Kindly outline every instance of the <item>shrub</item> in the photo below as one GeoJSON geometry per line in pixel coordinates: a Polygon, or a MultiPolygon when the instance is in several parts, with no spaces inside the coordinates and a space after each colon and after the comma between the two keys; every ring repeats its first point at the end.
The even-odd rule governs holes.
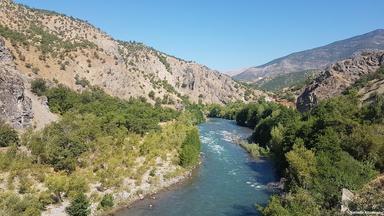
{"type": "Polygon", "coordinates": [[[148,95],[150,97],[148,98],[154,99],[155,97],[155,92],[152,90],[151,90],[148,95]]]}
{"type": "Polygon", "coordinates": [[[105,209],[108,208],[110,208],[114,206],[114,200],[112,195],[111,194],[107,194],[105,195],[104,195],[100,203],[100,206],[105,209]]]}
{"type": "Polygon", "coordinates": [[[5,123],[1,121],[0,122],[0,147],[5,147],[9,146],[13,144],[18,144],[19,140],[19,138],[17,133],[15,130],[5,123]]]}
{"type": "Polygon", "coordinates": [[[265,156],[268,155],[268,149],[263,148],[256,144],[250,144],[246,142],[241,142],[240,145],[242,147],[255,159],[257,159],[261,156],[265,156]]]}
{"type": "Polygon", "coordinates": [[[1,208],[0,213],[2,215],[21,215],[34,216],[38,216],[40,215],[40,211],[42,207],[38,200],[34,197],[30,195],[26,195],[22,197],[19,196],[13,193],[1,193],[0,196],[0,204],[1,208]]]}
{"type": "Polygon", "coordinates": [[[46,184],[48,188],[50,193],[54,194],[56,201],[62,201],[62,196],[68,189],[68,179],[66,175],[62,174],[58,174],[56,175],[47,177],[46,184]]]}
{"type": "Polygon", "coordinates": [[[36,95],[41,96],[47,91],[46,81],[44,79],[38,78],[40,79],[36,79],[31,82],[31,91],[36,94],[36,95]]]}
{"type": "Polygon", "coordinates": [[[90,208],[90,204],[88,199],[83,193],[79,193],[72,201],[68,207],[66,208],[66,212],[71,216],[85,216],[90,215],[91,211],[90,208]]]}
{"type": "Polygon", "coordinates": [[[75,77],[75,84],[78,85],[82,86],[84,88],[91,85],[90,84],[90,83],[86,78],[82,77],[84,78],[79,78],[79,77],[77,74],[75,77]]]}

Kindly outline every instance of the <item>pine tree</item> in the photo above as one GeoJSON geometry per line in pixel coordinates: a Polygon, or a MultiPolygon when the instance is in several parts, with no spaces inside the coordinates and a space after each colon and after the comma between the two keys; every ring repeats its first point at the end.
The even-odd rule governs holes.
{"type": "Polygon", "coordinates": [[[80,193],[74,198],[70,205],[66,208],[66,212],[71,216],[86,216],[90,214],[90,204],[88,198],[82,193],[80,193]]]}

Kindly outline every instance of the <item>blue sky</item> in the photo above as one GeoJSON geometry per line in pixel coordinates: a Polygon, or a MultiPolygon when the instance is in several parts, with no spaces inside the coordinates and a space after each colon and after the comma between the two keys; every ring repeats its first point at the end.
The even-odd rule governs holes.
{"type": "Polygon", "coordinates": [[[132,40],[139,41],[169,54],[188,60],[192,60],[218,70],[224,71],[259,65],[274,59],[290,53],[320,46],[338,40],[365,33],[380,28],[384,28],[384,0],[378,0],[235,0],[107,0],[15,0],[32,7],[53,10],[86,20],[99,27],[115,38],[122,40],[132,40]]]}

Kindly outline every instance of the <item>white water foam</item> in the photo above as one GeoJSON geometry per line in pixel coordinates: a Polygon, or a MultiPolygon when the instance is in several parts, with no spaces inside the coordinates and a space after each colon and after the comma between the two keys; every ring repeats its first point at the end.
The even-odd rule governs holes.
{"type": "Polygon", "coordinates": [[[224,152],[224,148],[221,146],[217,144],[212,144],[211,146],[210,144],[210,148],[216,153],[220,155],[224,152]]]}
{"type": "Polygon", "coordinates": [[[220,145],[219,145],[216,143],[217,139],[212,135],[215,135],[210,133],[208,136],[201,136],[201,140],[215,153],[220,155],[226,150],[220,145]]]}
{"type": "Polygon", "coordinates": [[[260,190],[265,188],[265,185],[262,185],[256,182],[247,181],[246,183],[245,181],[245,183],[256,190],[260,190]]]}
{"type": "Polygon", "coordinates": [[[227,141],[228,142],[234,142],[239,139],[239,136],[238,136],[233,133],[229,131],[224,131],[226,130],[220,132],[222,133],[219,133],[223,136],[223,140],[227,141]]]}

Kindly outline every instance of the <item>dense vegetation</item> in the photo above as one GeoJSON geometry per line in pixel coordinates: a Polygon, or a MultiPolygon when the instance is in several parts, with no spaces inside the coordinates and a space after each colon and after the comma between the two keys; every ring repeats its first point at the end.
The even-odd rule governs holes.
{"type": "Polygon", "coordinates": [[[199,134],[197,129],[193,129],[195,130],[191,130],[187,135],[185,141],[182,143],[180,157],[180,162],[181,166],[186,167],[193,166],[197,164],[198,162],[200,151],[200,141],[199,134]]]}
{"type": "MultiPolygon", "coordinates": [[[[233,118],[233,111],[236,110],[235,118],[238,125],[249,127],[255,129],[249,140],[252,144],[243,144],[243,147],[256,157],[267,152],[274,158],[282,176],[287,179],[283,196],[272,196],[268,206],[262,209],[262,213],[269,216],[286,215],[339,215],[342,188],[346,188],[359,194],[363,187],[384,170],[384,96],[374,95],[370,103],[361,106],[356,91],[349,91],[344,95],[321,102],[318,106],[309,112],[304,114],[277,104],[263,101],[246,105],[238,105],[235,110],[232,106],[227,107],[211,106],[208,112],[211,116],[233,118]]],[[[376,204],[376,209],[369,208],[365,210],[381,210],[376,204]]],[[[359,206],[370,206],[366,203],[359,206]]],[[[358,81],[357,85],[364,81],[358,81]]]]}
{"type": "Polygon", "coordinates": [[[4,151],[0,152],[0,182],[5,185],[4,190],[0,192],[0,215],[38,215],[48,205],[62,202],[66,200],[72,201],[67,210],[70,215],[88,215],[90,203],[98,203],[100,212],[107,209],[124,200],[115,201],[111,195],[104,195],[103,191],[108,189],[112,194],[124,191],[130,191],[133,195],[144,193],[136,187],[132,187],[124,183],[129,180],[138,186],[144,182],[150,182],[151,188],[158,186],[159,182],[173,177],[183,173],[198,162],[200,146],[199,135],[194,125],[202,121],[204,117],[198,105],[189,105],[183,113],[171,109],[153,106],[138,99],[122,100],[109,96],[99,89],[91,88],[79,93],[60,85],[48,89],[44,80],[34,80],[32,89],[37,94],[46,96],[51,110],[61,116],[59,121],[53,123],[40,131],[34,132],[27,132],[20,141],[16,132],[5,124],[0,123],[0,146],[10,146],[4,151]],[[83,196],[90,193],[92,185],[98,185],[89,196],[83,196]],[[159,172],[156,169],[168,163],[163,171],[159,172]]]}
{"type": "Polygon", "coordinates": [[[346,188],[357,191],[376,176],[378,172],[384,170],[382,159],[384,155],[384,126],[376,123],[376,117],[368,117],[369,110],[376,106],[372,104],[360,109],[356,95],[344,95],[321,103],[309,113],[301,115],[292,110],[282,108],[272,109],[269,115],[263,118],[255,128],[252,140],[262,146],[269,148],[278,162],[282,173],[287,179],[287,196],[281,197],[273,197],[270,203],[263,211],[264,215],[335,215],[339,208],[342,188],[346,188]]]}

